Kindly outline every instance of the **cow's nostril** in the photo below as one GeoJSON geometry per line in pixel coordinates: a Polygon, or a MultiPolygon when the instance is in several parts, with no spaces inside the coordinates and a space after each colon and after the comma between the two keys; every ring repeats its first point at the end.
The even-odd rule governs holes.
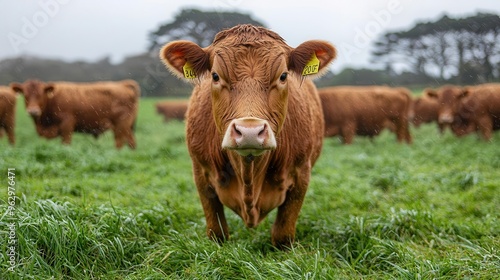
{"type": "Polygon", "coordinates": [[[241,137],[242,135],[241,131],[239,130],[238,129],[236,124],[233,124],[233,130],[236,134],[236,135],[241,137]]]}
{"type": "Polygon", "coordinates": [[[267,126],[265,125],[263,125],[261,130],[259,131],[258,136],[261,137],[265,136],[267,126]]]}

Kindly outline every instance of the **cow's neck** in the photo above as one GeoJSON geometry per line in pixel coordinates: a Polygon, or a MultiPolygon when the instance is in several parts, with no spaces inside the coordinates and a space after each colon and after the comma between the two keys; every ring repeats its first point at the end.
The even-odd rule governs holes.
{"type": "Polygon", "coordinates": [[[268,156],[261,156],[257,158],[251,157],[244,157],[238,156],[233,163],[236,175],[243,186],[243,197],[244,209],[240,210],[242,211],[241,215],[248,227],[254,227],[259,223],[260,217],[260,212],[257,205],[263,182],[265,178],[265,173],[267,168],[268,156]]]}
{"type": "Polygon", "coordinates": [[[242,176],[244,187],[244,201],[247,213],[247,214],[251,215],[250,214],[249,212],[253,209],[254,205],[254,183],[253,185],[254,177],[254,160],[247,157],[243,160],[242,171],[242,176]]]}

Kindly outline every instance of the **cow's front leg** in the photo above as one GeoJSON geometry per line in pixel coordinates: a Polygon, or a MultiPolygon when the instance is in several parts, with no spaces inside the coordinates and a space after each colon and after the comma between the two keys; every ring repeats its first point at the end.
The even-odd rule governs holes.
{"type": "MultiPolygon", "coordinates": [[[[6,133],[8,138],[8,140],[11,145],[14,145],[15,143],[15,136],[14,129],[13,125],[7,125],[5,128],[6,133]]],[[[0,130],[1,132],[1,128],[0,130]]]]}
{"type": "Polygon", "coordinates": [[[279,249],[283,250],[291,247],[295,237],[296,224],[309,183],[311,167],[310,160],[301,167],[297,169],[296,177],[294,181],[294,184],[287,194],[284,203],[278,207],[278,211],[276,219],[273,225],[271,234],[272,244],[279,249]]]}
{"type": "Polygon", "coordinates": [[[492,120],[490,116],[482,116],[478,121],[479,126],[478,127],[480,131],[482,138],[487,141],[490,141],[492,137],[493,120],[492,120]]]}
{"type": "Polygon", "coordinates": [[[76,122],[75,118],[72,116],[65,115],[67,116],[64,116],[62,121],[60,125],[60,132],[62,139],[63,144],[71,144],[71,139],[75,128],[76,122]]]}
{"type": "Polygon", "coordinates": [[[346,122],[341,128],[341,134],[343,138],[343,143],[346,144],[352,144],[353,142],[354,137],[356,134],[357,126],[355,122],[346,122]]]}
{"type": "Polygon", "coordinates": [[[206,233],[208,237],[218,242],[222,242],[229,239],[229,232],[227,222],[225,217],[223,205],[219,199],[213,186],[211,186],[205,171],[201,166],[193,161],[193,170],[195,183],[197,187],[202,206],[205,214],[207,228],[206,229],[206,233]]]}

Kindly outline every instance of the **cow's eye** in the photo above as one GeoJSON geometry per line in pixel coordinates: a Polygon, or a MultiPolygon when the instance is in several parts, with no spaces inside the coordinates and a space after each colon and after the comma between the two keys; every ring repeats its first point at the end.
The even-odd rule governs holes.
{"type": "Polygon", "coordinates": [[[212,72],[212,78],[214,82],[218,82],[220,79],[220,78],[218,74],[214,72],[213,74],[212,72]]]}
{"type": "Polygon", "coordinates": [[[285,82],[287,78],[287,74],[288,75],[285,71],[284,73],[282,73],[279,79],[281,82],[285,82]]]}

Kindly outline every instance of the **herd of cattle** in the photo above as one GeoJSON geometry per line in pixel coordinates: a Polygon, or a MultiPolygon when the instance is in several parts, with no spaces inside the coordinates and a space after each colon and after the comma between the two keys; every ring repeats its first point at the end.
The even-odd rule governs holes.
{"type": "MultiPolygon", "coordinates": [[[[375,86],[341,86],[318,89],[323,111],[325,124],[324,137],[339,136],[344,144],[352,144],[355,135],[372,137],[376,136],[386,128],[395,133],[399,142],[412,143],[412,137],[409,131],[409,124],[419,127],[423,123],[436,122],[441,134],[448,126],[457,137],[476,132],[486,140],[491,140],[493,130],[500,130],[500,84],[491,83],[474,86],[463,87],[448,85],[435,89],[425,89],[421,96],[413,97],[408,89],[401,87],[375,86]]],[[[116,148],[121,148],[125,142],[132,148],[136,147],[133,131],[137,113],[140,90],[136,82],[129,80],[115,82],[77,83],[60,82],[46,83],[36,80],[29,80],[22,84],[12,83],[10,87],[0,86],[0,137],[6,132],[10,144],[14,145],[15,141],[14,133],[16,93],[24,94],[27,113],[32,117],[38,135],[49,139],[61,136],[64,144],[70,144],[72,132],[81,132],[91,134],[97,137],[109,128],[114,132],[116,148]]],[[[160,101],[156,105],[157,113],[163,116],[165,121],[174,120],[184,121],[188,106],[189,100],[160,101]]]]}
{"type": "MultiPolygon", "coordinates": [[[[493,130],[500,129],[500,84],[487,84],[468,87],[448,86],[426,90],[422,97],[413,99],[408,89],[383,86],[316,88],[313,82],[304,76],[316,77],[324,73],[336,56],[336,50],[330,43],[319,40],[306,41],[295,48],[291,47],[276,33],[265,28],[251,25],[239,25],[218,33],[210,46],[203,48],[190,41],[174,41],[165,45],[160,52],[160,58],[173,74],[192,83],[194,87],[189,103],[181,101],[158,103],[157,110],[167,118],[186,119],[186,140],[192,163],[193,174],[205,215],[207,236],[217,241],[229,239],[229,231],[224,212],[224,206],[228,207],[241,217],[247,227],[256,227],[274,208],[279,209],[271,233],[272,244],[279,248],[289,248],[294,239],[296,223],[308,187],[312,169],[321,152],[324,137],[340,136],[345,144],[351,144],[355,135],[374,137],[387,128],[395,133],[399,142],[412,143],[408,125],[436,121],[442,132],[447,126],[458,136],[478,131],[486,140],[491,139],[493,130]]],[[[10,143],[14,145],[14,123],[15,93],[23,94],[27,112],[33,119],[38,135],[47,138],[62,137],[63,143],[70,144],[72,132],[82,132],[98,136],[109,128],[114,132],[116,148],[121,148],[126,142],[131,149],[136,147],[134,129],[140,93],[137,83],[131,80],[81,84],[62,82],[47,83],[29,79],[22,84],[16,83],[0,88],[0,125],[8,135],[10,143]]]]}
{"type": "MultiPolygon", "coordinates": [[[[447,127],[458,137],[475,132],[479,133],[484,140],[491,140],[493,130],[500,130],[500,84],[491,83],[474,86],[463,87],[448,85],[435,89],[426,88],[421,96],[413,97],[408,89],[402,87],[374,86],[339,86],[319,89],[325,123],[324,137],[339,136],[344,144],[351,144],[355,135],[373,137],[386,128],[395,133],[399,142],[412,143],[412,137],[409,131],[409,123],[417,127],[424,123],[435,122],[442,134],[447,127]]],[[[10,87],[0,86],[0,137],[6,132],[10,144],[15,145],[15,137],[14,133],[16,93],[24,94],[27,113],[32,117],[38,135],[49,139],[61,136],[64,144],[70,144],[72,132],[82,132],[97,136],[110,128],[114,132],[117,149],[122,147],[125,141],[132,149],[136,147],[133,129],[137,113],[140,90],[136,82],[131,80],[115,82],[83,83],[72,83],[64,82],[46,83],[36,80],[29,80],[22,84],[12,83],[10,87]]],[[[188,106],[188,99],[156,102],[157,113],[163,116],[165,121],[176,120],[184,121],[188,106]]]]}

